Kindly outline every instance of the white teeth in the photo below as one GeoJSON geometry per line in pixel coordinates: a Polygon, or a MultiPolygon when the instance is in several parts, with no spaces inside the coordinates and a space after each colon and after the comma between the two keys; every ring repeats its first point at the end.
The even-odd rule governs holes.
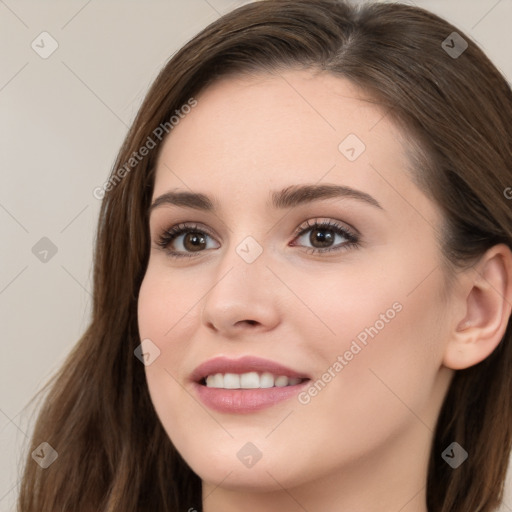
{"type": "Polygon", "coordinates": [[[275,376],[267,371],[259,375],[256,371],[242,374],[226,373],[227,374],[218,373],[213,375],[209,375],[206,379],[206,386],[213,388],[236,389],[251,389],[277,387],[282,387],[299,384],[302,380],[301,378],[289,378],[285,376],[275,376]]]}
{"type": "Polygon", "coordinates": [[[224,378],[223,374],[218,374],[207,376],[206,383],[208,387],[223,388],[224,386],[224,378]]]}
{"type": "Polygon", "coordinates": [[[241,375],[240,376],[240,387],[246,389],[251,389],[258,388],[260,384],[260,380],[258,375],[257,372],[248,372],[250,373],[245,373],[241,375]]]}
{"type": "Polygon", "coordinates": [[[287,385],[288,383],[288,377],[284,376],[278,376],[275,380],[275,381],[274,385],[277,387],[283,387],[287,385]]]}
{"type": "Polygon", "coordinates": [[[259,387],[264,388],[269,388],[274,386],[274,377],[271,373],[265,372],[259,377],[260,384],[259,387]]]}
{"type": "Polygon", "coordinates": [[[228,373],[224,375],[224,383],[223,387],[226,389],[235,389],[240,388],[240,375],[236,374],[228,373]]]}

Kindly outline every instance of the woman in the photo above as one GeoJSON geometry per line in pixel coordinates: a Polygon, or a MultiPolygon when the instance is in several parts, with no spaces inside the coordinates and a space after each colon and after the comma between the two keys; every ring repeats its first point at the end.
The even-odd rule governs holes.
{"type": "Polygon", "coordinates": [[[247,5],[215,21],[179,51],[156,78],[124,142],[109,180],[95,194],[103,196],[95,259],[93,321],[54,381],[35,428],[31,451],[45,442],[59,455],[45,470],[28,457],[19,502],[19,511],[130,511],[325,510],[429,512],[491,512],[499,507],[511,446],[512,341],[509,326],[512,298],[512,214],[509,206],[512,153],[512,92],[503,76],[467,35],[426,10],[398,4],[351,5],[331,0],[267,0],[247,5]]]}

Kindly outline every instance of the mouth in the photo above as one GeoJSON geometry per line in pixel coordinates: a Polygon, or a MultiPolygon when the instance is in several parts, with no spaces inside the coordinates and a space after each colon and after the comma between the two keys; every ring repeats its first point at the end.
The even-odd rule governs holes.
{"type": "Polygon", "coordinates": [[[230,413],[250,413],[266,408],[293,397],[311,381],[311,377],[272,361],[250,356],[246,356],[236,360],[223,357],[214,358],[200,365],[191,375],[191,380],[195,391],[202,402],[210,408],[219,412],[230,413]]]}

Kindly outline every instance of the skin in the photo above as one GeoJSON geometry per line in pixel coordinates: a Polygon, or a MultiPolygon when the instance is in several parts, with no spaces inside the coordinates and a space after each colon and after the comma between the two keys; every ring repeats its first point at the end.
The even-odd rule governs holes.
{"type": "MultiPolygon", "coordinates": [[[[441,253],[435,235],[443,219],[437,206],[412,183],[399,132],[380,108],[346,79],[308,71],[288,70],[279,73],[224,79],[210,86],[197,97],[198,105],[175,127],[161,148],[156,171],[153,199],[171,190],[202,192],[217,199],[221,208],[216,214],[167,204],[154,209],[150,217],[151,249],[148,267],[140,290],[138,318],[141,339],[150,338],[162,353],[146,368],[147,384],[159,419],[177,449],[202,480],[205,512],[276,511],[426,512],[425,478],[435,422],[455,369],[469,367],[490,355],[502,337],[510,314],[511,253],[504,245],[490,249],[475,268],[457,275],[456,285],[447,291],[441,253]],[[374,325],[397,302],[401,307],[324,388],[305,405],[294,398],[252,414],[228,414],[210,410],[197,400],[187,380],[198,364],[219,355],[235,358],[249,354],[277,361],[320,379],[364,329],[374,325]],[[271,210],[267,204],[271,191],[302,183],[346,185],[372,195],[383,209],[352,198],[327,198],[285,210],[271,210]],[[336,221],[360,232],[360,245],[328,253],[308,254],[308,250],[322,246],[310,239],[311,230],[297,238],[295,229],[314,219],[336,221]],[[198,223],[207,230],[207,246],[189,258],[174,258],[156,243],[162,231],[182,222],[198,223]],[[349,161],[337,147],[349,133],[357,134],[367,148],[355,161],[349,161]],[[236,247],[248,236],[254,237],[264,252],[249,264],[236,251],[236,247]],[[236,455],[248,441],[257,446],[263,457],[248,469],[236,455]]],[[[179,235],[172,244],[175,250],[186,252],[183,243],[187,235],[179,235]]],[[[347,240],[338,234],[331,246],[343,247],[347,240]]]]}

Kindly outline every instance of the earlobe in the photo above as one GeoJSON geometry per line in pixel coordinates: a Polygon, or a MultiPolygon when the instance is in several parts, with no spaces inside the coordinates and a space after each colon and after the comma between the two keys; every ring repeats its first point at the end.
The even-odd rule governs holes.
{"type": "Polygon", "coordinates": [[[489,356],[496,348],[502,340],[508,324],[512,308],[512,252],[506,244],[498,244],[489,249],[475,266],[470,269],[462,300],[464,300],[464,315],[457,325],[446,345],[443,363],[446,367],[453,369],[464,369],[477,364],[489,356]]]}

